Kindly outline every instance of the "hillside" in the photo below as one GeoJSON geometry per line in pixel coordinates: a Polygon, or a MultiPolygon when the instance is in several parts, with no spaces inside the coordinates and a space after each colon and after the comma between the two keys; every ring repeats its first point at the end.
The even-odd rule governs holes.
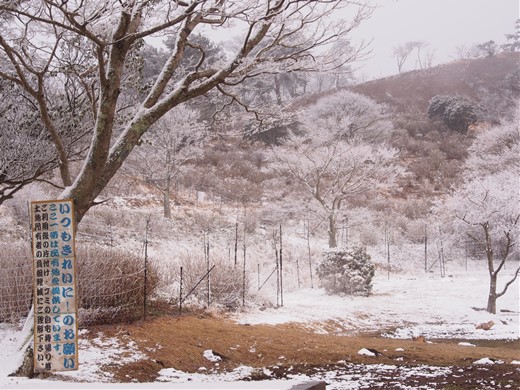
{"type": "Polygon", "coordinates": [[[520,53],[501,53],[495,56],[490,57],[456,61],[426,69],[405,72],[391,77],[375,80],[350,87],[353,91],[370,97],[378,102],[387,104],[399,112],[426,112],[430,99],[437,94],[466,96],[477,101],[481,100],[485,92],[492,93],[499,91],[507,75],[520,72],[520,53]]]}

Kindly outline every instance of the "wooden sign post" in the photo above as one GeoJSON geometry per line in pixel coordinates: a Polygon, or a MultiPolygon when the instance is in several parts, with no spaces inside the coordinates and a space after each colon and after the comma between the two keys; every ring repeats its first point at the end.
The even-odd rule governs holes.
{"type": "Polygon", "coordinates": [[[34,367],[36,372],[74,370],[78,369],[78,341],[75,256],[75,250],[74,213],[72,200],[51,200],[31,202],[31,220],[34,284],[34,367]]]}

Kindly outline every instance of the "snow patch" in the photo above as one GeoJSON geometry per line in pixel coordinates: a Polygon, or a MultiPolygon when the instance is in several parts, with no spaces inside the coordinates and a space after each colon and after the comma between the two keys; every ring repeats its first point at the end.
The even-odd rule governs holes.
{"type": "Polygon", "coordinates": [[[223,359],[219,356],[214,354],[215,353],[211,350],[205,350],[203,353],[203,357],[207,359],[208,361],[213,362],[218,362],[222,360],[223,359]]]}
{"type": "Polygon", "coordinates": [[[489,365],[500,364],[504,362],[500,360],[491,359],[487,357],[485,357],[473,362],[473,364],[482,365],[489,365]]]}
{"type": "Polygon", "coordinates": [[[476,345],[468,342],[460,342],[457,344],[461,346],[476,347],[476,345]]]}
{"type": "Polygon", "coordinates": [[[376,354],[365,348],[362,348],[362,349],[358,351],[359,356],[360,355],[369,356],[373,357],[377,355],[376,354]]]}

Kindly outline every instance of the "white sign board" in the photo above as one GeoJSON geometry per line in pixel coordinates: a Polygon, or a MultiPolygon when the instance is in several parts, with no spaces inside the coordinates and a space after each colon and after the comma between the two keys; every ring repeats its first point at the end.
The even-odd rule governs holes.
{"type": "Polygon", "coordinates": [[[74,212],[72,200],[51,200],[31,202],[31,219],[34,283],[34,367],[36,372],[74,370],[78,369],[78,348],[77,305],[76,292],[74,212]]]}

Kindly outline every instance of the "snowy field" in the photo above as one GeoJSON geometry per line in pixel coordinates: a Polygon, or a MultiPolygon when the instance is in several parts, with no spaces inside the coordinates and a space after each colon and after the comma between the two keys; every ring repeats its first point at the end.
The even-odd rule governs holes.
{"type": "MultiPolygon", "coordinates": [[[[372,296],[368,298],[326,296],[322,289],[305,289],[285,294],[283,307],[236,314],[233,319],[239,323],[256,324],[278,324],[290,322],[297,322],[318,333],[353,334],[361,332],[379,333],[385,337],[409,339],[414,336],[424,335],[428,339],[466,339],[469,345],[471,340],[486,339],[519,339],[519,281],[511,285],[508,293],[497,301],[497,314],[493,315],[481,310],[486,304],[488,284],[486,271],[461,271],[450,273],[444,278],[434,274],[402,275],[381,275],[375,278],[372,296]],[[476,329],[475,325],[493,320],[494,326],[489,330],[476,329]],[[326,320],[328,325],[322,326],[326,320]]],[[[422,367],[408,368],[384,365],[350,365],[344,362],[337,362],[345,369],[332,372],[318,372],[313,376],[295,375],[290,381],[239,382],[251,373],[252,367],[241,367],[227,374],[183,373],[168,367],[162,370],[155,384],[113,384],[111,376],[101,370],[101,366],[108,364],[119,365],[147,358],[132,341],[122,345],[118,340],[96,339],[88,341],[80,336],[80,369],[75,372],[63,373],[61,381],[7,377],[9,373],[19,364],[20,357],[16,352],[18,333],[16,329],[3,325],[0,329],[0,388],[172,388],[179,389],[208,388],[231,389],[243,388],[288,389],[299,382],[313,380],[325,380],[330,384],[327,389],[366,388],[367,383],[376,384],[378,379],[390,375],[398,379],[414,376],[441,377],[452,369],[448,367],[422,367]]],[[[483,357],[474,364],[498,364],[483,357]]],[[[505,270],[502,277],[511,275],[513,270],[505,270]]],[[[518,360],[506,363],[519,364],[518,360]]]]}
{"type": "MultiPolygon", "coordinates": [[[[258,324],[278,324],[292,322],[308,324],[310,329],[320,332],[330,332],[330,325],[325,329],[320,329],[320,322],[331,320],[337,324],[337,333],[342,334],[352,334],[358,332],[374,332],[392,329],[390,333],[385,333],[386,337],[407,338],[422,335],[429,339],[440,338],[483,339],[519,339],[519,293],[518,280],[510,286],[507,293],[497,301],[497,315],[492,315],[483,310],[486,307],[489,283],[486,271],[460,271],[449,273],[444,278],[432,274],[402,275],[378,276],[374,279],[373,293],[369,298],[328,296],[320,289],[308,289],[284,295],[284,307],[264,310],[237,315],[236,320],[241,323],[258,324]],[[475,324],[492,321],[496,324],[488,331],[476,329],[475,324]]],[[[501,276],[505,279],[511,277],[512,273],[506,270],[501,276]]]]}

